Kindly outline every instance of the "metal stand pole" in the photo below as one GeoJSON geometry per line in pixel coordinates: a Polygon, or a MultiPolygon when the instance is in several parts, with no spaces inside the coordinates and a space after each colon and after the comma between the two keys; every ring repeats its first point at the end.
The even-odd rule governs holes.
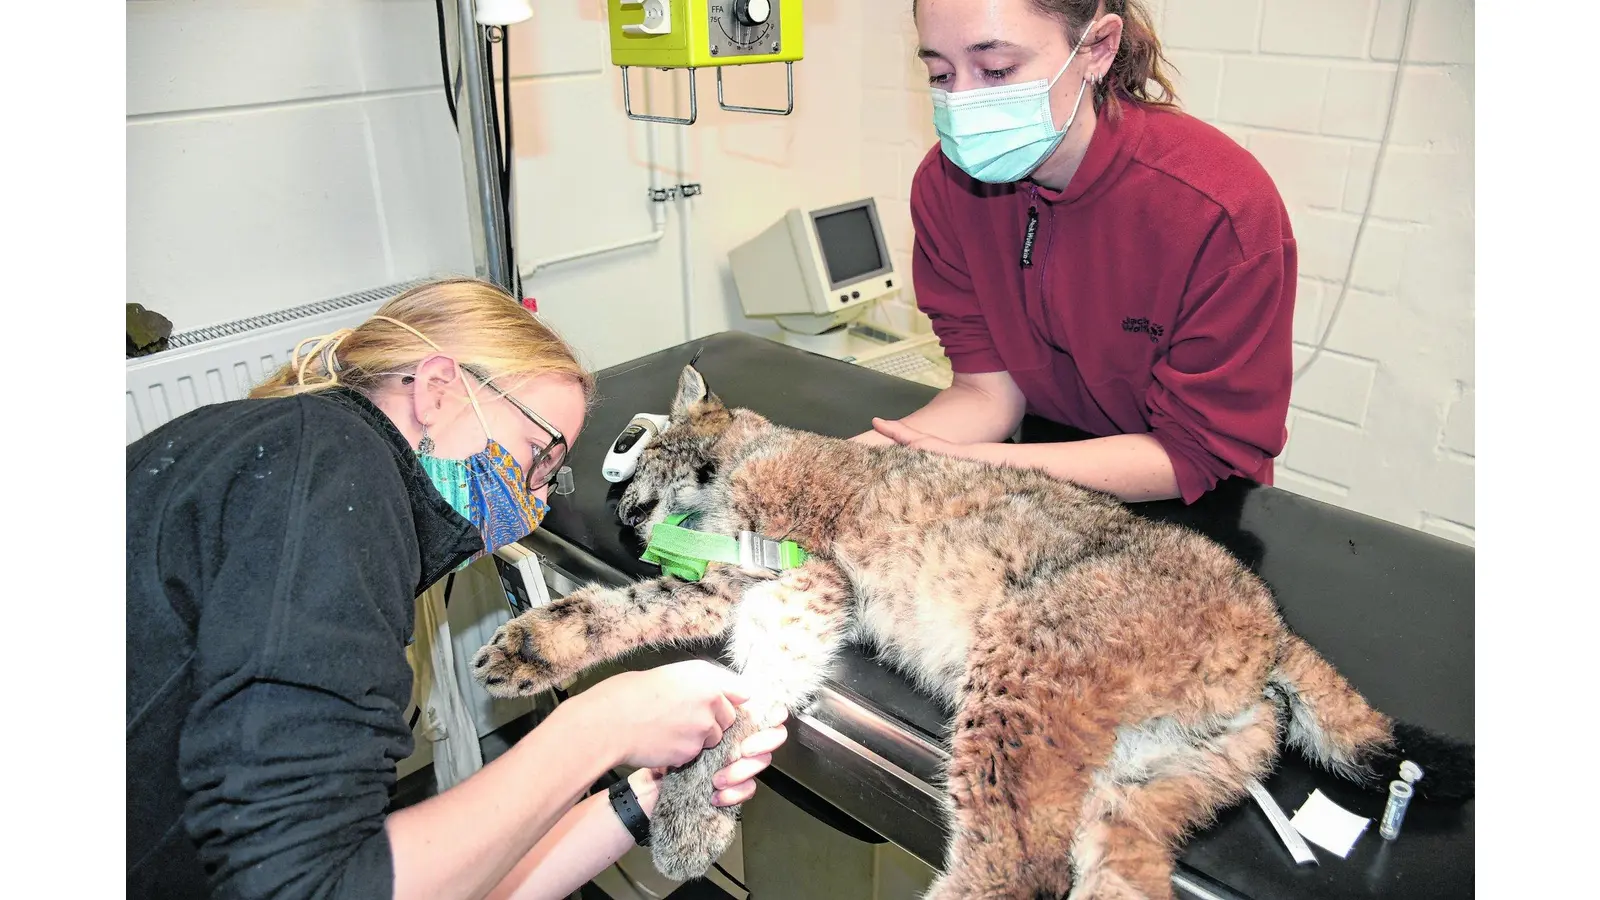
{"type": "Polygon", "coordinates": [[[464,95],[458,111],[459,128],[466,186],[470,230],[477,276],[500,286],[509,292],[514,292],[514,274],[506,254],[505,214],[488,115],[493,62],[483,54],[484,32],[476,22],[475,0],[456,0],[458,16],[458,48],[464,95]]]}

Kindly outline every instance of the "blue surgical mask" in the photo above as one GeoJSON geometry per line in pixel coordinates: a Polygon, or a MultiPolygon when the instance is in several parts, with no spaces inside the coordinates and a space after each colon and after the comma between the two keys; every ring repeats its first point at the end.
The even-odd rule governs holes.
{"type": "Polygon", "coordinates": [[[936,87],[932,91],[934,125],[944,154],[961,169],[979,181],[991,183],[1014,183],[1032,174],[1059,145],[1074,120],[1088,80],[1079,89],[1073,113],[1059,131],[1054,126],[1049,93],[1070,64],[1094,27],[1092,21],[1055,77],[1023,83],[979,88],[953,93],[936,87]]]}

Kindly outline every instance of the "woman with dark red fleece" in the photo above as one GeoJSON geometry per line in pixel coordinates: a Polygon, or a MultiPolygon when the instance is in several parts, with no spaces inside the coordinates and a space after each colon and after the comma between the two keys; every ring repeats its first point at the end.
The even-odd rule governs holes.
{"type": "Polygon", "coordinates": [[[917,304],[930,317],[955,373],[952,386],[902,421],[883,421],[858,439],[1036,468],[1131,501],[1181,497],[1191,503],[1223,479],[1237,475],[1270,484],[1274,457],[1283,449],[1292,371],[1291,331],[1296,280],[1296,247],[1283,203],[1267,173],[1252,156],[1220,131],[1178,110],[1149,19],[1137,0],[921,0],[914,7],[922,57],[929,71],[939,146],[930,151],[913,178],[911,210],[916,237],[913,276],[917,304]],[[1072,443],[1008,444],[1026,411],[1100,436],[1072,443]]]}

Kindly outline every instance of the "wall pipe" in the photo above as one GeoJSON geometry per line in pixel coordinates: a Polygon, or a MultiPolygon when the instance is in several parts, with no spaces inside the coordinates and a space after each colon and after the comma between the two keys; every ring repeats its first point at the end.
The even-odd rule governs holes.
{"type": "MultiPolygon", "coordinates": [[[[684,341],[693,340],[697,336],[694,321],[694,293],[693,230],[692,225],[693,203],[692,198],[680,196],[679,201],[681,205],[679,218],[680,236],[680,266],[682,277],[682,299],[684,319],[684,341]]],[[[689,184],[690,162],[687,127],[675,127],[678,184],[689,184]]]]}

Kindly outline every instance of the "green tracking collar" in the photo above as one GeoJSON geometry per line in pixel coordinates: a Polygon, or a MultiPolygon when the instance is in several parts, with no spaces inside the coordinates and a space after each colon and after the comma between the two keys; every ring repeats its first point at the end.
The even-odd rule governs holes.
{"type": "Polygon", "coordinates": [[[690,512],[670,515],[653,529],[642,560],[660,566],[664,572],[687,581],[697,581],[704,577],[710,563],[718,562],[779,572],[799,567],[809,558],[807,552],[792,540],[777,541],[749,531],[740,532],[737,537],[707,533],[683,527],[682,523],[691,516],[690,512]]]}

